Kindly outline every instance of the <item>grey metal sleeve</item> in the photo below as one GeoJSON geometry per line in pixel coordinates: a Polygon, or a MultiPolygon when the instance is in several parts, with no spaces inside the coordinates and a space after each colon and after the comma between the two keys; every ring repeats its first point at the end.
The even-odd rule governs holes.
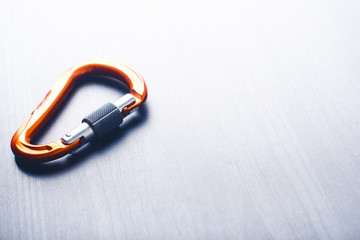
{"type": "Polygon", "coordinates": [[[123,117],[121,112],[119,108],[117,108],[114,104],[110,103],[106,103],[101,107],[94,111],[81,121],[86,123],[90,126],[94,133],[96,137],[101,137],[115,128],[121,124],[123,120],[123,117]]]}
{"type": "Polygon", "coordinates": [[[81,125],[64,135],[61,139],[65,144],[70,144],[80,138],[84,138],[87,142],[91,140],[95,137],[100,137],[113,129],[122,123],[124,117],[131,113],[123,114],[123,109],[135,101],[135,97],[131,94],[126,94],[121,98],[114,103],[115,104],[109,103],[105,104],[105,105],[93,112],[85,118],[83,120],[81,125]]]}

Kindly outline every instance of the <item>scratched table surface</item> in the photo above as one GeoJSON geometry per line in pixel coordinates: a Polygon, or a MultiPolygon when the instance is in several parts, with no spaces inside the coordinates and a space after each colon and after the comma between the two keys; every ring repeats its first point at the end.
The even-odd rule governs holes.
{"type": "MultiPolygon", "coordinates": [[[[1,1],[0,6],[0,105],[1,109],[0,128],[0,239],[291,239],[360,239],[360,4],[358,0],[335,1],[331,0],[180,1],[54,1],[1,1]],[[41,165],[29,165],[15,158],[10,148],[11,136],[38,105],[61,74],[70,67],[85,60],[97,58],[115,60],[132,67],[144,77],[149,91],[148,101],[119,128],[105,137],[72,154],[50,163],[41,165]]],[[[79,124],[84,116],[104,103],[116,100],[127,92],[98,76],[76,86],[62,106],[33,142],[39,144],[55,141],[79,124]]]]}

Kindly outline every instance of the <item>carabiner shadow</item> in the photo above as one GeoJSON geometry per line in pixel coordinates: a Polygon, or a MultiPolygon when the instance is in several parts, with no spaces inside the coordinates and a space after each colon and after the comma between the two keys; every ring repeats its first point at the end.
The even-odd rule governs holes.
{"type": "MultiPolygon", "coordinates": [[[[95,140],[87,144],[75,152],[52,162],[37,164],[27,162],[15,157],[15,161],[18,167],[24,172],[30,175],[39,176],[48,176],[60,173],[74,168],[85,162],[86,158],[96,152],[100,152],[116,144],[121,144],[121,141],[125,140],[127,134],[139,127],[147,121],[148,117],[148,109],[146,103],[139,107],[139,109],[129,117],[122,125],[103,137],[95,140]]],[[[70,102],[73,94],[75,93],[80,86],[76,86],[73,91],[71,91],[68,97],[52,117],[52,118],[56,118],[70,102]]],[[[118,85],[119,81],[115,82],[109,77],[107,84],[117,86],[121,90],[125,90],[127,86],[118,85]]],[[[40,139],[47,128],[49,128],[54,122],[50,120],[45,126],[42,132],[38,135],[40,139]]],[[[92,82],[100,76],[86,76],[87,78],[86,82],[92,82]]]]}

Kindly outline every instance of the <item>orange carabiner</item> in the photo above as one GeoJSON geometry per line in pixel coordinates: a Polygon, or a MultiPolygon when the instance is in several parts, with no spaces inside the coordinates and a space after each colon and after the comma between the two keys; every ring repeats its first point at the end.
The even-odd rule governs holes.
{"type": "MultiPolygon", "coordinates": [[[[89,61],[76,65],[69,69],[64,73],[45,97],[38,107],[34,110],[30,116],[16,132],[13,137],[11,143],[11,147],[15,156],[23,160],[38,163],[54,160],[74,151],[87,143],[89,139],[93,136],[100,118],[105,120],[104,116],[100,117],[96,113],[104,112],[104,108],[97,112],[96,111],[89,115],[89,119],[83,120],[82,127],[87,129],[77,129],[75,133],[85,133],[82,135],[74,135],[68,134],[58,141],[43,145],[32,145],[31,141],[41,129],[60,105],[80,77],[88,73],[96,73],[109,75],[126,83],[130,89],[130,93],[125,101],[120,101],[116,106],[110,103],[104,107],[108,115],[112,115],[108,119],[113,125],[122,122],[122,117],[127,115],[137,109],[137,107],[145,101],[147,97],[147,89],[144,80],[137,72],[122,64],[115,62],[103,60],[97,61],[89,61]],[[118,122],[114,122],[114,116],[118,117],[118,122]],[[89,121],[94,120],[91,124],[85,120],[89,121]]],[[[104,130],[104,124],[98,128],[104,130]]]]}

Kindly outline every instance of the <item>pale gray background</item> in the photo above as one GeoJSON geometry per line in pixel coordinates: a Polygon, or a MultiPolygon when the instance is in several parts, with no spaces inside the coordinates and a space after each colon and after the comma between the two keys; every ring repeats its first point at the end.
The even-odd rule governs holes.
{"type": "MultiPolygon", "coordinates": [[[[0,127],[1,140],[0,173],[0,239],[292,239],[360,239],[360,2],[356,0],[341,1],[319,0],[177,1],[57,1],[2,1],[0,5],[0,81],[1,110],[0,127]],[[13,134],[40,102],[62,72],[78,62],[93,58],[103,58],[123,62],[142,74],[148,84],[149,96],[146,105],[119,130],[81,152],[44,166],[27,166],[16,162],[10,148],[10,140],[13,134]]],[[[107,84],[91,82],[79,87],[37,142],[44,143],[58,139],[66,132],[76,126],[86,114],[103,103],[115,100],[124,93],[107,84]]]]}

